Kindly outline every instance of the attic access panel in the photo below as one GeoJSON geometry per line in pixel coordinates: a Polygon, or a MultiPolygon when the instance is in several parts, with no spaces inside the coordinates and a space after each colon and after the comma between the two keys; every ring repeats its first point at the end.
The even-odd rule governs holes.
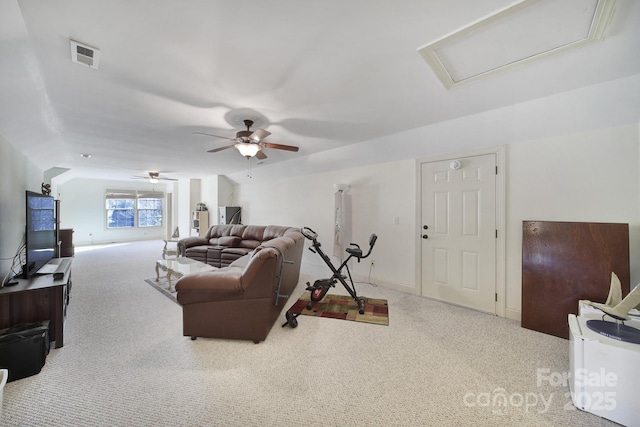
{"type": "Polygon", "coordinates": [[[524,0],[418,49],[419,53],[447,88],[516,66],[596,40],[602,39],[615,7],[615,0],[524,0]]]}

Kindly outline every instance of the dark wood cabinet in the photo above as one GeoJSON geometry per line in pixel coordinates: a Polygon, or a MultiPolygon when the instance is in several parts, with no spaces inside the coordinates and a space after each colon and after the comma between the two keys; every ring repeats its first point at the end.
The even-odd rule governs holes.
{"type": "Polygon", "coordinates": [[[60,257],[74,257],[73,233],[73,229],[59,229],[60,251],[60,257]]]}
{"type": "Polygon", "coordinates": [[[630,286],[629,245],[629,224],[614,223],[554,222],[544,221],[523,221],[522,261],[522,327],[569,339],[568,314],[578,314],[578,300],[585,299],[597,302],[604,302],[608,295],[611,278],[611,272],[615,272],[622,284],[623,295],[628,294],[630,286]]]}
{"type": "Polygon", "coordinates": [[[15,286],[0,288],[0,329],[8,328],[19,324],[46,320],[50,320],[49,329],[50,341],[55,342],[54,347],[58,348],[64,346],[64,323],[69,302],[71,287],[71,263],[69,259],[62,277],[56,280],[52,274],[42,275],[35,275],[29,279],[17,279],[19,283],[15,286]]]}

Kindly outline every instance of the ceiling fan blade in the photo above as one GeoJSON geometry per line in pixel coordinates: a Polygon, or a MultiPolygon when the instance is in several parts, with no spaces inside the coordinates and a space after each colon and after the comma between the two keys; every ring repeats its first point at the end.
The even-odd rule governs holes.
{"type": "Polygon", "coordinates": [[[206,152],[213,153],[218,152],[226,149],[231,148],[235,146],[235,143],[234,145],[230,145],[217,148],[209,150],[206,152]]]}
{"type": "Polygon", "coordinates": [[[161,180],[172,181],[178,181],[178,179],[168,178],[160,177],[162,178],[157,178],[161,180]]]}
{"type": "Polygon", "coordinates": [[[260,128],[255,131],[249,136],[250,139],[260,141],[265,138],[272,134],[269,132],[263,129],[260,128]]]}
{"type": "Polygon", "coordinates": [[[267,148],[271,148],[285,150],[295,152],[299,151],[299,147],[287,145],[265,142],[261,144],[267,148]]]}
{"type": "Polygon", "coordinates": [[[263,160],[267,158],[267,155],[261,150],[256,153],[256,157],[260,160],[263,160]]]}
{"type": "Polygon", "coordinates": [[[193,132],[193,134],[198,135],[208,136],[220,138],[229,140],[234,141],[237,139],[235,138],[233,138],[222,136],[211,134],[199,132],[193,132]]]}

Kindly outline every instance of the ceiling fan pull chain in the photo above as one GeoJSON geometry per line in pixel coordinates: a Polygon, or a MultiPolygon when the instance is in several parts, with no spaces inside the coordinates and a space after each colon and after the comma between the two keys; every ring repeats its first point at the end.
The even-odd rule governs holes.
{"type": "Polygon", "coordinates": [[[251,157],[247,157],[247,159],[249,163],[248,173],[247,176],[248,178],[252,178],[251,163],[251,157]]]}

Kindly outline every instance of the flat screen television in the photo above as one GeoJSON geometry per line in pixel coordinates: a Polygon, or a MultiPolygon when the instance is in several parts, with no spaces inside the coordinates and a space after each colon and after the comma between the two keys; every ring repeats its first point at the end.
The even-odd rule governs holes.
{"type": "Polygon", "coordinates": [[[55,201],[53,197],[33,192],[26,190],[26,230],[25,234],[26,244],[26,259],[23,268],[23,276],[25,279],[30,277],[34,274],[44,265],[50,260],[55,257],[56,241],[55,206],[55,201]]]}

